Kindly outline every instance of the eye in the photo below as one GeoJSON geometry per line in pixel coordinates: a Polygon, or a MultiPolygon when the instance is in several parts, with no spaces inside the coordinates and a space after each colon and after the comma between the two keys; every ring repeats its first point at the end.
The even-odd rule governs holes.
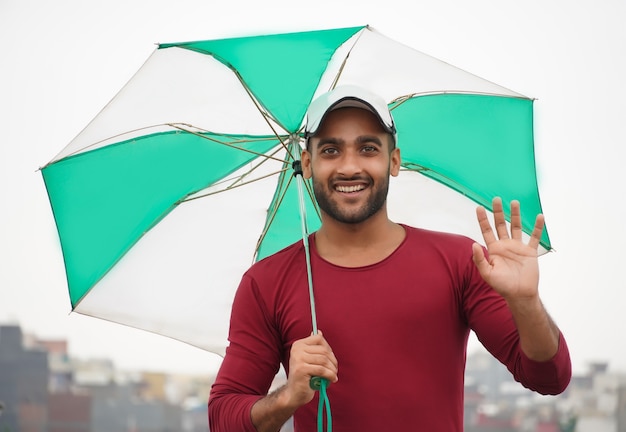
{"type": "Polygon", "coordinates": [[[378,147],[373,145],[366,145],[361,148],[361,152],[370,154],[378,152],[378,147]]]}
{"type": "Polygon", "coordinates": [[[338,150],[334,147],[329,146],[324,148],[321,151],[322,154],[327,155],[334,155],[338,154],[338,150]]]}

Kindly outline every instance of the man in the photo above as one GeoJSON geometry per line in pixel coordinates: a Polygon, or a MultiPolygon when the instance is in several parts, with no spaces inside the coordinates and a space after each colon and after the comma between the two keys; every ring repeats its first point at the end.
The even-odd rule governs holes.
{"type": "Polygon", "coordinates": [[[314,100],[307,115],[307,148],[301,156],[304,176],[313,180],[315,195],[321,209],[322,227],[309,238],[319,334],[312,336],[304,251],[301,241],[256,264],[243,276],[233,307],[228,349],[209,399],[210,431],[277,431],[293,414],[296,431],[316,431],[318,397],[308,384],[312,376],[327,379],[335,431],[382,431],[407,430],[454,432],[463,430],[463,380],[467,339],[471,329],[490,352],[505,364],[522,385],[542,393],[557,394],[566,388],[572,371],[565,339],[543,307],[538,292],[537,249],[544,223],[540,214],[528,244],[522,241],[519,203],[511,202],[511,227],[508,233],[500,200],[494,200],[495,234],[482,207],[476,212],[490,258],[479,245],[464,237],[414,228],[390,221],[387,214],[386,201],[389,177],[399,173],[401,159],[392,118],[384,101],[360,88],[344,86],[314,100]],[[268,389],[282,362],[288,375],[287,384],[267,396],[268,389]]]}

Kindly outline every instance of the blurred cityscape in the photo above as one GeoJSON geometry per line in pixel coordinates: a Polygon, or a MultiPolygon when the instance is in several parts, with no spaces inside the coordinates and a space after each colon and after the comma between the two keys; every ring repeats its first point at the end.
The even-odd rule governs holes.
{"type": "MultiPolygon", "coordinates": [[[[213,376],[199,376],[117,370],[110,359],[77,359],[69,357],[67,340],[42,340],[33,335],[25,335],[18,325],[0,325],[0,432],[208,432],[207,402],[213,376]]],[[[626,373],[612,372],[606,363],[592,363],[585,374],[573,377],[571,384],[564,394],[557,396],[542,396],[527,390],[513,380],[507,370],[485,351],[468,354],[465,393],[465,432],[626,432],[626,373]]],[[[292,426],[289,422],[282,431],[292,431],[292,426]]]]}

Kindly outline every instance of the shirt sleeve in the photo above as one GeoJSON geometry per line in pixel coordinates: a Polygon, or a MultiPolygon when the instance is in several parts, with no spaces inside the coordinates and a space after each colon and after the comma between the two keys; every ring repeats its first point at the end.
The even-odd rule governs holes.
{"type": "Polygon", "coordinates": [[[564,391],[571,380],[571,363],[569,351],[563,334],[559,333],[559,344],[557,352],[552,358],[546,361],[535,361],[527,357],[521,348],[519,337],[512,315],[504,299],[483,280],[471,259],[466,270],[466,281],[463,299],[463,306],[469,326],[476,334],[479,340],[491,354],[507,367],[516,381],[520,382],[523,386],[538,393],[555,395],[564,391]]]}
{"type": "Polygon", "coordinates": [[[556,395],[561,393],[565,390],[571,379],[571,362],[568,348],[564,337],[562,333],[559,334],[559,344],[557,352],[552,359],[545,361],[535,361],[529,358],[519,349],[520,353],[519,368],[515,374],[526,387],[542,394],[556,395]],[[534,387],[538,382],[540,386],[534,387]],[[523,383],[531,383],[527,385],[523,383]]]}
{"type": "Polygon", "coordinates": [[[209,426],[212,432],[235,432],[244,431],[256,432],[251,420],[250,413],[253,405],[267,393],[280,365],[281,341],[265,304],[253,279],[245,274],[236,293],[232,309],[229,336],[229,344],[223,361],[211,390],[208,405],[209,426]]]}

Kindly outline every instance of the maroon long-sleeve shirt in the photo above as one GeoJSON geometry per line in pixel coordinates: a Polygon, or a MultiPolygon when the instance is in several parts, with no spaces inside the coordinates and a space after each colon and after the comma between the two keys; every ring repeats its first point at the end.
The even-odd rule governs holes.
{"type": "MultiPolygon", "coordinates": [[[[485,347],[509,369],[517,381],[529,388],[544,394],[557,394],[565,389],[571,377],[571,365],[566,342],[561,334],[557,354],[547,362],[531,361],[520,349],[518,335],[510,312],[503,298],[483,281],[472,260],[472,240],[459,236],[406,227],[407,237],[394,253],[381,262],[366,267],[343,268],[324,261],[317,253],[313,235],[310,242],[318,325],[339,361],[339,381],[328,388],[334,431],[422,430],[432,432],[459,432],[463,430],[463,383],[468,331],[473,330],[485,347]]],[[[288,374],[289,350],[294,341],[309,336],[312,328],[304,251],[300,242],[252,266],[243,277],[234,302],[229,339],[230,344],[209,398],[209,419],[211,432],[255,431],[249,415],[252,405],[266,394],[282,362],[288,374]]],[[[294,415],[295,431],[315,431],[317,427],[317,395],[312,402],[300,408],[294,415]]]]}

